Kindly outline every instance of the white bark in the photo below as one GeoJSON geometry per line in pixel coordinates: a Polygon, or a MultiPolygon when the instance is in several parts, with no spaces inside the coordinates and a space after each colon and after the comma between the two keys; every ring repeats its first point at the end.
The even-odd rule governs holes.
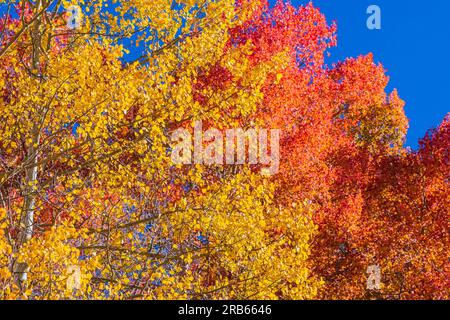
{"type": "MultiPolygon", "coordinates": [[[[21,218],[20,225],[20,231],[18,241],[17,250],[33,237],[34,217],[36,202],[36,190],[38,175],[38,148],[40,137],[40,125],[38,120],[33,125],[32,130],[31,145],[28,146],[26,163],[27,167],[25,174],[24,203],[24,207],[21,218]]],[[[41,43],[41,29],[40,31],[41,18],[37,18],[34,24],[33,30],[31,35],[33,48],[32,49],[32,69],[35,74],[40,74],[40,68],[39,64],[41,43]]],[[[14,267],[14,272],[21,288],[23,283],[23,282],[27,280],[27,274],[29,271],[29,266],[25,263],[16,263],[14,267]]],[[[36,12],[40,12],[42,5],[42,1],[38,1],[36,5],[37,9],[36,12]]],[[[39,113],[39,107],[37,107],[36,112],[39,113]]]]}

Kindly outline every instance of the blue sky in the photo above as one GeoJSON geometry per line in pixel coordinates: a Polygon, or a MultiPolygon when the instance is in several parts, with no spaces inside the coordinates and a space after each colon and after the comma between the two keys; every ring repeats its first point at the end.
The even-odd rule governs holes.
{"type": "MultiPolygon", "coordinates": [[[[383,64],[390,78],[389,91],[396,87],[402,99],[406,101],[405,111],[411,122],[406,145],[416,149],[419,138],[423,137],[428,129],[438,126],[450,109],[450,103],[446,93],[450,91],[450,0],[430,0],[426,1],[406,0],[313,0],[314,5],[320,8],[330,22],[336,19],[338,26],[338,47],[330,50],[331,56],[329,62],[339,61],[351,56],[356,56],[373,52],[375,60],[383,64]],[[366,26],[366,21],[369,16],[366,12],[368,5],[378,5],[381,9],[381,30],[369,30],[366,26]]],[[[294,5],[304,4],[310,1],[300,0],[291,0],[294,5]]]]}

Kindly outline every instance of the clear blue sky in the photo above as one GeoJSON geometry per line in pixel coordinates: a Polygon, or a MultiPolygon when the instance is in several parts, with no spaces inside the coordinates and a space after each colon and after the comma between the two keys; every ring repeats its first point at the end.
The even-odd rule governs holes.
{"type": "MultiPolygon", "coordinates": [[[[390,78],[389,91],[396,87],[402,99],[406,101],[406,113],[410,121],[410,127],[407,139],[407,145],[416,148],[418,139],[424,136],[428,129],[438,126],[450,109],[450,103],[447,96],[450,91],[450,0],[430,0],[426,1],[406,0],[313,0],[313,4],[321,9],[329,22],[336,20],[338,27],[338,47],[330,50],[331,56],[329,62],[339,61],[348,57],[373,52],[375,60],[383,64],[390,78]],[[381,30],[369,30],[366,26],[366,21],[369,15],[365,13],[368,6],[373,4],[378,5],[381,9],[381,30]]],[[[310,2],[305,0],[291,0],[294,5],[304,4],[310,2]]],[[[277,1],[270,0],[272,4],[277,1]]]]}

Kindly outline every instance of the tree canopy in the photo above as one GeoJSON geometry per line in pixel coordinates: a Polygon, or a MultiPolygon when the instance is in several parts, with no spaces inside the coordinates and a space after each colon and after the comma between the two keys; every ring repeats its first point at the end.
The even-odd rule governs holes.
{"type": "Polygon", "coordinates": [[[382,65],[375,63],[371,54],[352,58],[330,66],[324,62],[328,49],[336,44],[336,25],[328,24],[323,14],[311,4],[297,7],[281,1],[271,8],[266,0],[84,1],[37,0],[33,1],[2,1],[6,14],[0,21],[0,299],[290,299],[448,299],[449,273],[448,255],[449,161],[449,116],[423,139],[417,152],[403,147],[408,123],[398,91],[385,92],[389,80],[382,65]],[[173,150],[172,133],[180,127],[192,131],[194,122],[202,121],[204,129],[250,128],[259,127],[280,129],[280,165],[277,174],[263,175],[260,164],[174,164],[170,156],[173,150]],[[378,264],[383,274],[379,291],[366,288],[368,266],[378,264]]]}

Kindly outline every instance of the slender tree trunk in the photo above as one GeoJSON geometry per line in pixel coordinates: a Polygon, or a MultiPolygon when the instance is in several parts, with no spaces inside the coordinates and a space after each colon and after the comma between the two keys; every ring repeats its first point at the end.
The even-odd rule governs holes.
{"type": "MultiPolygon", "coordinates": [[[[28,241],[33,237],[34,218],[36,203],[36,190],[38,179],[38,149],[40,137],[40,117],[38,116],[33,124],[31,135],[31,145],[27,146],[27,167],[25,174],[24,203],[24,208],[21,216],[20,227],[20,231],[16,248],[18,250],[28,241]]],[[[33,29],[31,35],[32,45],[31,68],[34,74],[39,76],[40,80],[43,80],[40,76],[40,61],[41,39],[42,37],[40,27],[42,20],[40,16],[34,23],[33,29]]],[[[29,270],[29,266],[25,263],[17,263],[13,266],[16,281],[22,290],[26,289],[25,284],[29,270]]],[[[36,12],[40,11],[43,4],[41,0],[36,3],[36,12]]],[[[37,107],[36,111],[38,115],[41,109],[37,107]]]]}
{"type": "MultiPolygon", "coordinates": [[[[25,199],[25,214],[23,215],[21,223],[23,227],[23,231],[21,240],[20,240],[22,244],[26,242],[31,239],[33,231],[34,217],[35,206],[36,200],[34,192],[35,192],[35,186],[37,181],[38,173],[38,160],[37,151],[34,146],[30,148],[29,157],[32,161],[32,167],[26,171],[26,180],[28,185],[26,198],[25,199]]],[[[35,137],[37,138],[33,140],[39,140],[39,137],[35,137]]]]}
{"type": "MultiPolygon", "coordinates": [[[[20,247],[32,238],[33,232],[34,222],[35,204],[36,206],[35,188],[38,176],[38,166],[37,164],[38,160],[36,147],[32,146],[28,153],[28,159],[32,159],[30,168],[26,170],[26,177],[25,184],[26,182],[24,205],[23,212],[20,223],[21,226],[19,236],[19,242],[18,249],[20,247]]],[[[24,263],[18,263],[16,266],[15,271],[17,278],[16,280],[20,282],[20,287],[23,287],[23,282],[27,281],[27,274],[29,270],[28,266],[24,263]]]]}

